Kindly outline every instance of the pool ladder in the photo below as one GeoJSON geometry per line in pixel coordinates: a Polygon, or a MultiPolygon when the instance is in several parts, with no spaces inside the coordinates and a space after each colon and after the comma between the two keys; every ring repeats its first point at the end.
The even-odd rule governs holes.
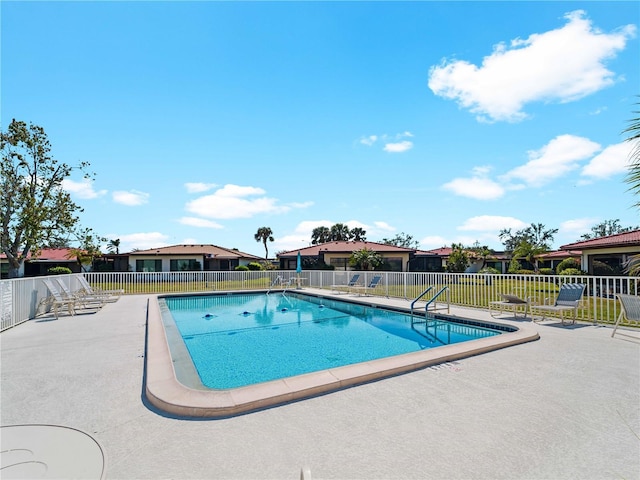
{"type": "Polygon", "coordinates": [[[278,275],[271,284],[266,294],[269,295],[269,294],[274,288],[274,286],[278,286],[283,287],[282,293],[283,291],[283,293],[288,289],[286,288],[291,287],[292,277],[287,280],[286,280],[280,275],[278,275]]]}
{"type": "MultiPolygon", "coordinates": [[[[430,311],[443,310],[446,308],[448,314],[450,311],[450,295],[448,286],[444,286],[427,301],[425,307],[425,313],[428,313],[430,311]],[[437,307],[436,299],[445,292],[447,292],[446,301],[446,307],[437,307]],[[434,306],[430,310],[430,305],[434,306]]],[[[426,289],[412,301],[410,308],[411,309],[411,313],[413,316],[414,306],[422,297],[435,288],[434,286],[430,286],[426,289]]]]}

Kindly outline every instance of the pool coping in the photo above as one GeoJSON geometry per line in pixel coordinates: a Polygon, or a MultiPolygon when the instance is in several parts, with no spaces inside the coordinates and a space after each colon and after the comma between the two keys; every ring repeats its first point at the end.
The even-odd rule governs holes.
{"type": "MultiPolygon", "coordinates": [[[[526,324],[516,326],[499,322],[476,321],[480,324],[506,326],[516,330],[489,337],[370,361],[237,388],[220,390],[210,389],[206,390],[190,388],[182,384],[177,378],[161,313],[158,298],[173,295],[154,295],[149,298],[147,310],[147,336],[145,393],[148,400],[153,406],[164,412],[181,417],[219,418],[238,415],[320,395],[358,385],[448,362],[539,339],[538,331],[526,324]]],[[[209,294],[230,294],[252,293],[256,291],[236,291],[232,292],[210,292],[209,294]]]]}

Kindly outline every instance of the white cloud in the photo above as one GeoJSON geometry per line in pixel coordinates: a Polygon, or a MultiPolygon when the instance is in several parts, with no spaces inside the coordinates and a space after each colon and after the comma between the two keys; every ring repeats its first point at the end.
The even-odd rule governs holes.
{"type": "Polygon", "coordinates": [[[382,135],[374,135],[364,136],[360,138],[359,143],[368,146],[372,146],[379,141],[385,142],[383,149],[384,151],[392,153],[399,153],[407,151],[413,147],[413,142],[407,140],[399,141],[405,138],[410,138],[414,136],[410,131],[406,131],[393,135],[384,134],[382,135]]]}
{"type": "Polygon", "coordinates": [[[249,218],[259,214],[275,214],[286,213],[295,207],[308,206],[308,203],[299,203],[292,205],[279,205],[277,199],[264,196],[266,192],[261,188],[228,184],[210,195],[203,196],[187,203],[186,210],[201,217],[221,219],[244,218],[249,218]]]}
{"type": "Polygon", "coordinates": [[[375,221],[374,224],[377,229],[384,232],[393,232],[397,229],[393,227],[388,224],[388,223],[380,221],[375,221]]]}
{"type": "Polygon", "coordinates": [[[298,234],[308,235],[308,238],[311,238],[311,234],[313,230],[318,227],[325,226],[329,228],[336,222],[329,220],[314,220],[310,221],[304,221],[299,223],[296,227],[294,231],[298,234]]]}
{"type": "Polygon", "coordinates": [[[492,53],[483,59],[481,67],[464,60],[445,60],[439,65],[430,68],[428,86],[436,95],[457,101],[459,105],[476,114],[479,120],[519,121],[526,117],[523,107],[528,103],[542,101],[568,102],[579,99],[614,84],[614,73],[605,67],[605,62],[624,49],[627,41],[635,36],[636,26],[629,24],[607,35],[594,27],[583,11],[579,10],[566,14],[567,23],[561,28],[541,33],[533,33],[526,39],[513,39],[509,46],[503,43],[496,45],[492,53]]]}
{"type": "Polygon", "coordinates": [[[213,189],[218,185],[211,183],[194,182],[196,183],[185,183],[184,185],[188,193],[199,193],[207,191],[213,189]]]}
{"type": "Polygon", "coordinates": [[[579,167],[579,162],[590,157],[600,150],[600,145],[586,138],[570,135],[560,135],[553,139],[539,150],[528,152],[529,162],[510,171],[503,178],[507,180],[518,179],[529,185],[539,187],[579,167]]]}
{"type": "Polygon", "coordinates": [[[86,199],[93,199],[106,194],[108,190],[103,190],[95,191],[94,188],[93,181],[85,179],[80,182],[76,182],[67,178],[62,181],[62,187],[67,191],[73,194],[79,198],[86,199]]]}
{"type": "Polygon", "coordinates": [[[390,153],[401,153],[410,150],[413,146],[413,142],[407,140],[395,143],[386,143],[383,150],[390,153]]]}
{"type": "Polygon", "coordinates": [[[192,217],[182,217],[179,221],[180,224],[201,228],[210,228],[221,229],[225,227],[213,221],[200,218],[192,217]]]}
{"type": "Polygon", "coordinates": [[[420,248],[428,250],[448,246],[450,246],[452,242],[449,241],[443,237],[439,236],[428,236],[420,240],[420,248]]]}
{"type": "Polygon", "coordinates": [[[457,195],[472,198],[479,200],[493,200],[499,198],[504,195],[505,189],[500,185],[492,180],[482,176],[475,176],[470,178],[457,178],[443,185],[444,189],[448,190],[457,195]]]}
{"type": "Polygon", "coordinates": [[[376,135],[369,135],[371,136],[363,137],[360,139],[360,143],[365,144],[363,145],[371,146],[378,140],[378,136],[376,135]]]}
{"type": "Polygon", "coordinates": [[[168,236],[159,232],[146,232],[144,233],[136,233],[125,235],[120,235],[117,237],[121,240],[120,251],[123,252],[128,252],[134,249],[144,250],[146,249],[163,247],[168,245],[167,241],[168,236]]]}
{"type": "Polygon", "coordinates": [[[606,147],[602,152],[594,157],[582,170],[581,175],[601,179],[605,179],[617,174],[627,172],[630,164],[630,157],[633,145],[630,141],[617,144],[606,147]]]}
{"type": "Polygon", "coordinates": [[[112,193],[112,197],[114,202],[125,205],[130,206],[136,206],[141,205],[147,203],[150,195],[146,193],[134,190],[129,191],[116,191],[112,193]]]}
{"type": "Polygon", "coordinates": [[[526,223],[518,219],[513,217],[482,215],[469,218],[461,225],[456,229],[466,231],[498,231],[504,229],[521,229],[527,227],[526,223]]]}
{"type": "Polygon", "coordinates": [[[597,218],[589,217],[567,220],[561,223],[559,229],[562,234],[581,234],[591,231],[592,226],[596,225],[599,221],[597,218]]]}

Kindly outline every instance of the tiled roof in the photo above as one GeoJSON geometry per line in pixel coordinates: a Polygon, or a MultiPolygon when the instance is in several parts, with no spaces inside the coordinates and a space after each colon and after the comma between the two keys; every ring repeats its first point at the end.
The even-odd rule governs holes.
{"type": "Polygon", "coordinates": [[[452,251],[452,247],[443,247],[439,248],[430,250],[418,250],[416,251],[416,255],[421,256],[433,255],[442,256],[446,256],[450,255],[452,251]]]}
{"type": "Polygon", "coordinates": [[[629,232],[621,233],[604,237],[567,244],[560,247],[563,250],[581,249],[602,248],[624,246],[633,246],[637,245],[640,246],[640,230],[636,230],[629,232]]]}
{"type": "Polygon", "coordinates": [[[415,251],[415,249],[401,247],[374,242],[362,241],[337,241],[333,242],[329,242],[280,253],[277,255],[281,258],[296,257],[299,251],[302,256],[317,256],[326,253],[349,253],[366,248],[374,251],[378,253],[410,253],[415,251]]]}
{"type": "Polygon", "coordinates": [[[216,258],[247,258],[259,260],[262,258],[236,250],[228,249],[214,245],[208,244],[195,245],[183,244],[136,251],[129,252],[129,255],[210,255],[216,258]]]}
{"type": "Polygon", "coordinates": [[[537,255],[537,257],[543,259],[564,258],[573,257],[577,257],[581,256],[582,251],[576,250],[559,250],[555,251],[547,252],[543,254],[537,255]]]}
{"type": "MultiPolygon", "coordinates": [[[[31,251],[27,256],[27,260],[36,260],[42,262],[74,262],[76,261],[75,257],[69,258],[68,257],[70,253],[71,249],[67,248],[45,248],[40,251],[36,258],[31,251]]],[[[0,258],[5,259],[7,258],[5,253],[0,254],[0,258]]]]}

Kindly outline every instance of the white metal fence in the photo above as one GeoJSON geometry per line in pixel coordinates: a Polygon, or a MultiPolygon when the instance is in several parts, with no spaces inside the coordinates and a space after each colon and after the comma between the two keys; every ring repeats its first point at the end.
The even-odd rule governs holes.
{"type": "MultiPolygon", "coordinates": [[[[615,322],[621,308],[614,294],[623,293],[638,295],[640,287],[640,277],[553,276],[549,275],[501,275],[398,272],[303,271],[300,275],[302,286],[324,289],[335,289],[347,284],[354,274],[360,273],[360,285],[367,286],[374,276],[382,276],[382,281],[370,294],[405,299],[409,302],[420,295],[427,287],[434,286],[433,292],[448,286],[447,295],[453,305],[477,308],[488,308],[489,302],[500,299],[502,293],[516,294],[523,298],[530,297],[533,303],[541,304],[547,300],[554,301],[561,283],[582,283],[587,287],[579,313],[579,320],[605,324],[615,322]]],[[[92,285],[106,290],[121,289],[127,294],[143,294],[221,291],[277,288],[298,276],[295,271],[212,271],[208,272],[106,273],[88,273],[84,275],[92,285]]],[[[0,281],[0,331],[36,317],[39,302],[49,294],[42,280],[47,276],[0,281]]],[[[73,290],[81,289],[77,279],[80,274],[57,276],[73,290]]]]}

